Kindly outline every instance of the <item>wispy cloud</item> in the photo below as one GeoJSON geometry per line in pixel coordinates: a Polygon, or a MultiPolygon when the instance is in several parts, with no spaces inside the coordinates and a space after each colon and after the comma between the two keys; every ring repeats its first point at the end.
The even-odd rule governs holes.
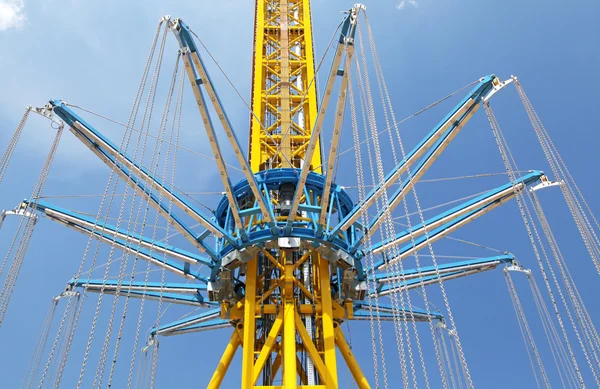
{"type": "Polygon", "coordinates": [[[417,0],[401,0],[399,4],[397,6],[398,9],[403,9],[408,6],[418,7],[418,5],[417,0]]]}
{"type": "Polygon", "coordinates": [[[8,30],[9,29],[14,28],[18,29],[23,28],[27,19],[24,10],[24,4],[23,0],[0,0],[0,31],[8,30]]]}

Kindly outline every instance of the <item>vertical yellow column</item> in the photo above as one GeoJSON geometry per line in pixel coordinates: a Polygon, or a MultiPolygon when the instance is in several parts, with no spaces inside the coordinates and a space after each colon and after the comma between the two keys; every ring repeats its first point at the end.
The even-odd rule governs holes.
{"type": "Polygon", "coordinates": [[[225,350],[217,368],[214,373],[212,378],[207,388],[210,389],[218,389],[220,386],[224,378],[234,356],[237,350],[241,343],[239,336],[235,329],[225,350]]]}
{"type": "Polygon", "coordinates": [[[256,332],[256,324],[255,320],[256,314],[256,291],[257,265],[258,259],[255,257],[247,263],[244,311],[243,332],[243,349],[242,372],[242,389],[251,389],[254,385],[253,379],[254,375],[253,369],[254,365],[255,340],[256,332]]]}
{"type": "Polygon", "coordinates": [[[319,265],[319,277],[322,308],[322,341],[324,349],[324,361],[331,378],[333,382],[327,382],[327,388],[338,388],[336,357],[335,338],[335,331],[333,318],[332,303],[330,284],[329,262],[317,254],[317,261],[319,265]]]}
{"type": "Polygon", "coordinates": [[[293,389],[297,388],[297,362],[296,343],[295,310],[294,287],[294,267],[292,261],[292,253],[285,252],[281,254],[284,260],[285,272],[284,300],[283,343],[283,384],[286,389],[293,389]]]}
{"type": "Polygon", "coordinates": [[[290,63],[289,58],[290,54],[289,23],[289,8],[287,0],[280,1],[280,91],[281,139],[281,167],[287,168],[292,167],[292,141],[291,114],[290,109],[291,105],[290,98],[290,63]]]}
{"type": "Polygon", "coordinates": [[[255,23],[254,54],[253,69],[252,92],[252,107],[251,128],[249,140],[249,160],[253,173],[260,172],[263,161],[262,151],[263,147],[261,143],[263,137],[262,133],[262,129],[264,117],[264,107],[263,100],[265,71],[264,67],[265,43],[265,0],[256,0],[255,23]]]}

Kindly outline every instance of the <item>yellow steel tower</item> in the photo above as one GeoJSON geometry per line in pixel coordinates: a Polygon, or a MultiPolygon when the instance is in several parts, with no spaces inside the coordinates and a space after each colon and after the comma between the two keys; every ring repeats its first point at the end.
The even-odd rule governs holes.
{"type": "MultiPolygon", "coordinates": [[[[222,317],[235,322],[235,329],[209,386],[218,389],[238,347],[242,349],[241,388],[300,388],[305,387],[338,388],[336,344],[360,389],[370,387],[355,360],[340,328],[341,322],[352,315],[351,302],[340,302],[333,300],[330,288],[330,265],[316,249],[288,250],[280,242],[276,255],[262,248],[246,265],[245,298],[233,304],[222,302],[222,317]]],[[[317,137],[311,146],[311,135],[317,121],[318,108],[310,4],[310,0],[256,0],[251,131],[249,143],[249,161],[253,172],[282,168],[301,168],[309,162],[311,171],[321,173],[322,156],[320,142],[317,137]]]]}

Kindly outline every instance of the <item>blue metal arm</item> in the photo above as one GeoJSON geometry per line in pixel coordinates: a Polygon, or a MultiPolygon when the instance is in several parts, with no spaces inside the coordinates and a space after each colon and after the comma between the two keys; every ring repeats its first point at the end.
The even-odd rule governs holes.
{"type": "Polygon", "coordinates": [[[95,154],[110,167],[117,166],[117,172],[126,182],[148,198],[150,204],[168,220],[199,249],[216,258],[216,254],[202,242],[197,240],[189,227],[175,215],[169,212],[169,207],[163,203],[154,191],[159,191],[163,196],[192,217],[217,237],[225,239],[232,245],[237,246],[237,241],[212,220],[207,218],[198,210],[184,199],[182,195],[151,175],[146,169],[136,163],[116,146],[76,114],[61,101],[51,101],[53,112],[68,124],[72,132],[95,154]]]}
{"type": "MultiPolygon", "coordinates": [[[[327,176],[328,182],[324,188],[324,195],[321,201],[323,209],[327,209],[331,183],[333,166],[338,143],[344,114],[350,67],[346,68],[346,65],[350,65],[354,52],[354,40],[360,7],[355,6],[348,14],[343,23],[338,44],[316,121],[304,159],[305,163],[300,173],[286,227],[286,234],[290,231],[297,214],[304,191],[308,174],[315,166],[310,165],[319,143],[320,135],[331,98],[336,78],[342,77],[335,116],[335,121],[329,159],[327,176]],[[346,61],[342,62],[346,52],[346,61]]],[[[321,213],[320,219],[324,221],[325,215],[321,213]]]]}
{"type": "MultiPolygon", "coordinates": [[[[188,76],[194,92],[198,106],[218,168],[223,178],[228,199],[234,218],[239,218],[239,211],[236,199],[231,192],[231,184],[228,180],[226,171],[216,133],[209,114],[201,86],[205,88],[210,101],[211,101],[245,177],[249,184],[264,218],[269,224],[272,231],[276,234],[275,218],[270,205],[265,199],[253,174],[236,134],[233,130],[231,123],[224,109],[221,101],[215,89],[214,85],[200,56],[190,28],[180,19],[176,19],[171,25],[171,30],[175,35],[181,48],[182,57],[185,63],[188,76]]],[[[240,221],[236,220],[240,233],[245,234],[240,221]]]]}
{"type": "MultiPolygon", "coordinates": [[[[109,243],[114,242],[123,250],[137,256],[138,249],[144,256],[150,252],[169,256],[185,262],[192,265],[205,265],[209,267],[213,267],[213,261],[193,253],[178,248],[123,229],[117,228],[109,224],[99,222],[91,217],[83,215],[43,202],[36,203],[36,210],[42,212],[53,221],[55,221],[77,230],[87,235],[91,235],[109,243]]],[[[162,258],[155,258],[156,261],[162,262],[162,258]]],[[[23,201],[27,204],[28,200],[23,201]]]]}
{"type": "Polygon", "coordinates": [[[409,186],[406,182],[400,192],[393,198],[392,203],[397,204],[403,195],[425,172],[433,162],[458,133],[478,109],[483,98],[493,89],[493,83],[498,79],[494,76],[487,76],[482,78],[474,89],[420,142],[386,177],[383,183],[378,184],[354,210],[347,215],[330,233],[330,237],[334,237],[341,231],[345,231],[357,221],[360,215],[364,212],[408,170],[417,160],[427,153],[420,165],[415,171],[411,171],[412,175],[409,186]]]}
{"type": "Polygon", "coordinates": [[[381,269],[396,261],[403,259],[428,244],[437,240],[504,203],[516,195],[515,190],[520,191],[542,178],[544,172],[534,171],[519,179],[495,189],[426,221],[424,226],[420,224],[413,227],[412,231],[403,231],[392,240],[375,244],[369,249],[375,254],[384,253],[384,258],[373,265],[377,269],[381,269]],[[399,249],[397,255],[392,258],[386,258],[385,253],[390,247],[411,240],[411,232],[413,237],[414,241],[399,249]],[[429,233],[424,235],[425,231],[429,233]]]}
{"type": "Polygon", "coordinates": [[[169,335],[173,335],[190,328],[202,324],[209,325],[208,323],[222,322],[227,323],[229,322],[221,319],[221,310],[219,308],[208,311],[166,324],[162,325],[157,328],[153,328],[150,332],[151,336],[160,335],[168,336],[169,335]]]}
{"type": "Polygon", "coordinates": [[[422,286],[440,282],[440,278],[444,281],[453,279],[469,275],[495,269],[498,265],[513,263],[516,259],[511,253],[498,256],[457,262],[439,265],[437,271],[434,266],[425,267],[418,269],[405,270],[403,274],[376,274],[377,290],[370,292],[375,296],[387,295],[393,291],[419,288],[422,286]]]}
{"type": "Polygon", "coordinates": [[[370,305],[368,302],[362,301],[357,301],[354,305],[354,314],[352,320],[370,320],[371,314],[367,311],[373,311],[372,316],[387,321],[398,319],[406,321],[410,321],[425,322],[433,320],[442,320],[443,316],[438,312],[431,312],[418,308],[413,307],[409,308],[403,308],[397,309],[385,304],[370,305]]]}
{"type": "Polygon", "coordinates": [[[73,279],[68,282],[71,288],[81,287],[91,292],[113,294],[121,296],[127,296],[135,298],[144,298],[150,300],[157,300],[162,299],[163,302],[195,306],[206,307],[210,306],[210,302],[206,301],[201,292],[206,290],[206,286],[202,285],[170,283],[164,284],[153,282],[146,283],[142,282],[120,282],[117,280],[101,280],[73,279]]]}

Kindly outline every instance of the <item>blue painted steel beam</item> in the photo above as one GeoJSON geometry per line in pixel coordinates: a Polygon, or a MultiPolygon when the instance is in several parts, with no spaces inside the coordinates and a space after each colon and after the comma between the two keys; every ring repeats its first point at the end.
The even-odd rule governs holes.
{"type": "MultiPolygon", "coordinates": [[[[182,194],[176,191],[167,184],[163,183],[151,174],[142,166],[136,163],[115,145],[92,126],[67,107],[63,101],[50,101],[54,112],[69,125],[71,130],[78,138],[110,167],[116,166],[121,177],[129,184],[149,197],[159,212],[169,215],[183,229],[189,232],[192,231],[180,219],[170,213],[169,209],[153,191],[158,190],[167,198],[171,199],[174,205],[181,209],[212,232],[218,237],[222,237],[233,245],[237,245],[236,240],[212,220],[208,219],[197,209],[183,198],[182,194]]],[[[204,250],[211,255],[212,250],[202,244],[204,250]]]]}
{"type": "MultiPolygon", "coordinates": [[[[97,220],[91,217],[77,213],[43,202],[38,202],[35,209],[42,212],[52,220],[66,225],[86,234],[112,241],[117,237],[127,242],[126,246],[120,244],[120,248],[129,252],[135,255],[138,249],[147,249],[153,252],[167,255],[184,261],[193,265],[205,265],[209,267],[213,267],[213,262],[209,259],[181,249],[149,238],[133,232],[127,231],[97,220]]],[[[23,202],[28,204],[28,199],[23,202]]]]}
{"type": "Polygon", "coordinates": [[[508,253],[506,254],[484,258],[460,261],[438,265],[437,270],[435,266],[429,266],[412,269],[408,269],[403,272],[398,274],[394,273],[388,274],[375,274],[375,280],[379,283],[384,283],[393,282],[399,280],[410,280],[417,279],[435,274],[440,273],[440,274],[451,273],[458,271],[462,271],[494,265],[495,266],[502,263],[510,263],[516,260],[513,254],[508,253]]]}
{"type": "MultiPolygon", "coordinates": [[[[420,236],[425,230],[421,224],[413,227],[413,241],[398,250],[395,257],[387,258],[385,254],[383,259],[374,264],[375,269],[380,269],[392,262],[403,259],[422,247],[429,242],[432,242],[446,235],[455,229],[469,222],[513,198],[515,195],[513,188],[516,185],[520,186],[522,190],[525,186],[530,185],[537,181],[543,176],[543,172],[539,171],[533,171],[527,175],[510,183],[504,185],[428,220],[424,225],[437,227],[430,229],[426,235],[420,236]],[[466,209],[469,211],[465,213],[461,211],[466,209]],[[443,224],[437,222],[443,220],[443,224]],[[498,197],[493,197],[500,194],[502,194],[498,197]],[[487,202],[486,199],[493,199],[487,202]]],[[[406,230],[397,235],[394,240],[378,243],[372,246],[370,250],[374,253],[380,253],[385,251],[386,247],[399,242],[401,243],[410,238],[410,232],[406,230]]]]}
{"type": "Polygon", "coordinates": [[[444,317],[438,312],[429,312],[423,309],[414,307],[408,308],[395,308],[389,305],[378,303],[380,304],[370,304],[364,301],[356,301],[354,305],[354,316],[353,320],[369,320],[371,315],[368,311],[373,311],[372,316],[387,319],[393,319],[398,318],[402,320],[428,321],[436,319],[440,320],[444,317]]]}
{"type": "Polygon", "coordinates": [[[116,294],[120,296],[127,296],[135,298],[143,298],[151,300],[161,300],[164,302],[194,306],[207,307],[213,304],[205,300],[204,296],[200,292],[206,290],[206,286],[193,285],[189,285],[189,289],[183,284],[166,284],[161,288],[159,283],[139,283],[119,282],[119,280],[95,280],[73,279],[68,284],[72,287],[81,287],[91,292],[111,294],[116,294]]]}
{"type": "Polygon", "coordinates": [[[420,273],[418,268],[408,272],[411,274],[404,279],[400,276],[391,275],[386,277],[382,275],[378,280],[377,291],[370,291],[375,296],[385,295],[398,290],[413,289],[437,283],[441,280],[446,281],[478,273],[495,269],[498,265],[511,263],[515,258],[511,255],[505,255],[477,260],[452,263],[439,266],[439,276],[434,266],[422,268],[420,273]]]}
{"type": "Polygon", "coordinates": [[[230,321],[222,319],[218,320],[212,320],[194,325],[189,326],[170,331],[165,331],[160,333],[161,336],[171,336],[187,334],[197,332],[202,332],[215,330],[225,328],[232,328],[232,325],[230,321]]]}
{"type": "Polygon", "coordinates": [[[489,92],[493,87],[493,82],[496,76],[487,76],[482,78],[473,90],[423,139],[386,177],[383,183],[378,184],[372,191],[368,193],[364,201],[355,206],[354,210],[347,215],[331,232],[331,236],[335,236],[340,230],[345,230],[349,228],[359,216],[361,212],[365,211],[376,199],[380,197],[389,186],[399,179],[402,173],[406,172],[410,165],[414,163],[428,150],[435,144],[438,149],[440,140],[453,136],[453,133],[461,128],[465,121],[469,119],[471,115],[471,111],[475,110],[478,104],[489,92]]]}
{"type": "Polygon", "coordinates": [[[172,332],[203,323],[206,323],[216,319],[220,320],[221,314],[220,308],[217,308],[197,314],[192,316],[159,326],[158,328],[153,328],[150,333],[152,336],[157,335],[161,335],[164,333],[172,332]]]}

